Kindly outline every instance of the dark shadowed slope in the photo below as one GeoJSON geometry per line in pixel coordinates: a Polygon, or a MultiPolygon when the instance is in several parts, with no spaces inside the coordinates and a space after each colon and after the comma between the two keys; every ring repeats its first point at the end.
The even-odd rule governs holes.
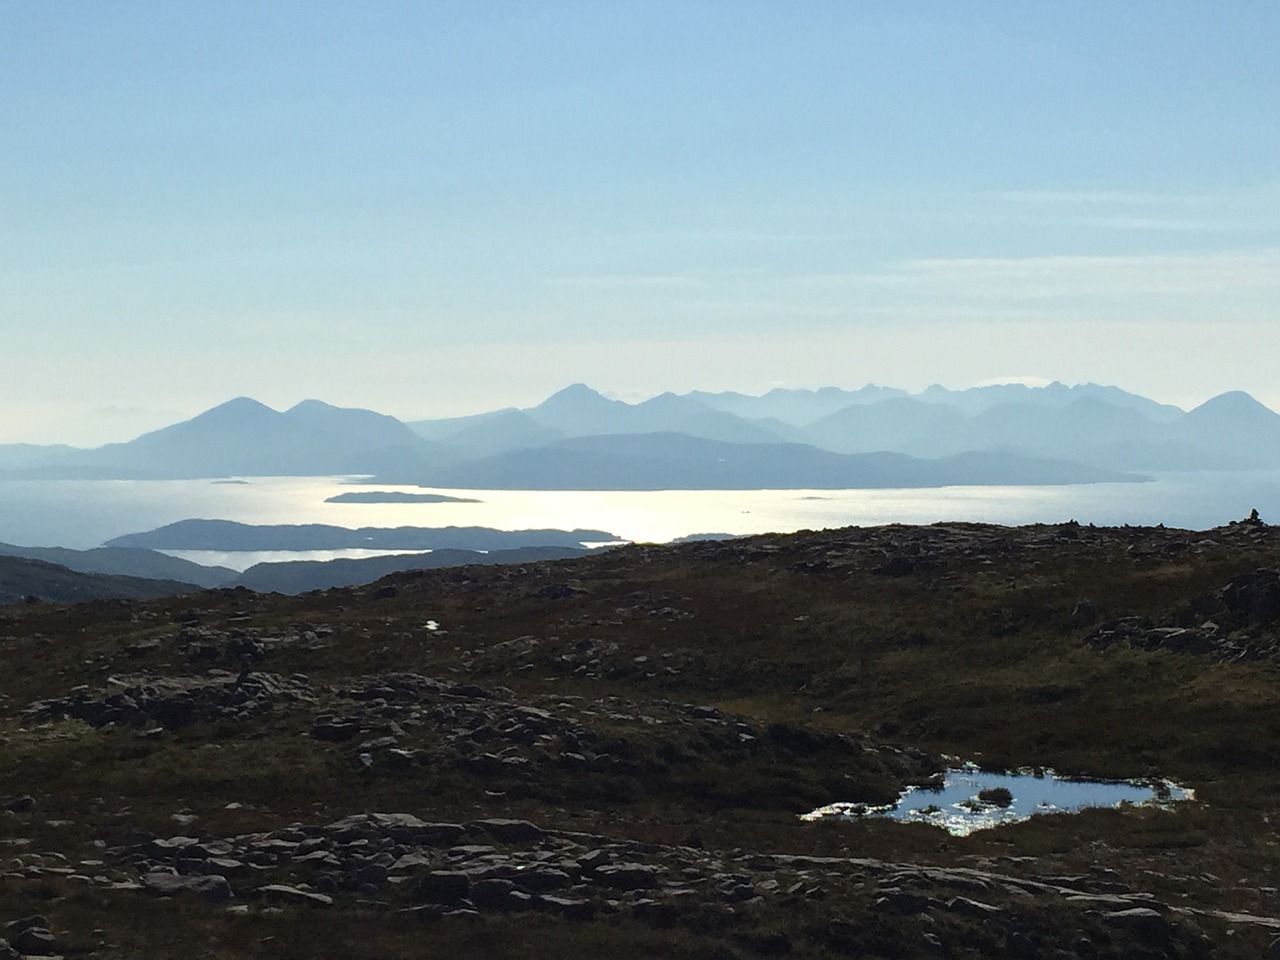
{"type": "Polygon", "coordinates": [[[0,543],[0,556],[25,558],[60,565],[76,572],[128,576],[148,579],[177,581],[209,588],[224,586],[238,577],[237,571],[228,568],[202,565],[147,549],[138,548],[104,547],[87,550],[77,550],[58,547],[27,547],[0,543]]]}
{"type": "Polygon", "coordinates": [[[260,592],[295,594],[336,587],[366,584],[392,573],[417,569],[433,569],[469,565],[514,564],[579,557],[587,553],[587,549],[564,546],[528,546],[485,553],[469,550],[445,549],[423,554],[414,554],[358,559],[341,559],[326,561],[295,561],[257,564],[246,570],[235,583],[260,592]]]}
{"type": "Polygon", "coordinates": [[[65,567],[39,560],[5,556],[0,558],[0,604],[16,603],[31,598],[58,603],[75,603],[89,600],[114,598],[127,599],[149,599],[198,592],[201,588],[197,585],[172,581],[76,572],[65,567]]]}
{"type": "Polygon", "coordinates": [[[952,485],[1076,483],[1135,478],[1066,462],[1039,460],[1006,454],[975,453],[943,460],[926,461],[894,453],[843,455],[800,444],[731,444],[674,434],[637,435],[577,438],[541,448],[506,454],[445,469],[435,474],[433,483],[443,486],[507,489],[697,489],[880,488],[952,485]]]}
{"type": "Polygon", "coordinates": [[[527,546],[579,546],[584,542],[612,542],[620,538],[606,531],[578,529],[570,531],[546,529],[507,531],[481,527],[418,528],[414,527],[353,529],[321,524],[297,525],[250,525],[232,521],[193,519],[167,525],[152,531],[126,535],[109,540],[107,546],[159,549],[235,551],[375,549],[400,550],[436,550],[440,549],[495,550],[527,546]]]}

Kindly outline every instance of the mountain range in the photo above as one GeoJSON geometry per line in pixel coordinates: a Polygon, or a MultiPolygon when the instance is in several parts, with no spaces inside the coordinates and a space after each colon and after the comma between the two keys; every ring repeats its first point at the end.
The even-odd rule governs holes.
{"type": "Polygon", "coordinates": [[[1224,393],[1187,412],[1114,387],[1052,383],[1044,388],[1012,384],[955,391],[936,386],[913,395],[895,388],[773,390],[759,397],[735,393],[666,393],[635,404],[610,399],[580,383],[567,387],[530,409],[508,408],[465,417],[405,422],[375,411],[339,408],[311,399],[280,413],[248,397],[231,400],[189,420],[122,442],[91,449],[23,444],[0,445],[0,477],[38,479],[148,479],[283,475],[367,475],[383,481],[442,487],[551,489],[622,488],[908,487],[959,484],[1073,483],[1121,479],[1135,471],[1280,468],[1280,416],[1242,392],[1224,393]]]}
{"type": "Polygon", "coordinates": [[[500,530],[478,527],[350,529],[326,525],[258,526],[225,521],[191,520],[115,539],[103,547],[87,550],[17,546],[0,542],[0,606],[30,598],[65,603],[108,598],[145,598],[194,593],[204,589],[246,587],[259,592],[295,593],[367,583],[397,571],[483,564],[510,564],[577,557],[590,552],[583,543],[618,543],[617,535],[599,530],[500,530]],[[406,552],[374,557],[259,562],[241,572],[225,567],[203,565],[159,552],[164,549],[236,551],[275,550],[299,552],[352,547],[402,550],[406,552]]]}

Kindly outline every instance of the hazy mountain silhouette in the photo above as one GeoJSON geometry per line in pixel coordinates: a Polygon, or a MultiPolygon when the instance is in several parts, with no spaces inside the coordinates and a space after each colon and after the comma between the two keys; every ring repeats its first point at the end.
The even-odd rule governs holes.
{"type": "Polygon", "coordinates": [[[996,406],[1004,404],[1028,404],[1046,407],[1064,407],[1084,398],[1098,399],[1118,408],[1128,408],[1136,410],[1149,420],[1163,423],[1183,416],[1183,411],[1176,407],[1160,403],[1115,387],[1089,383],[1070,386],[1055,381],[1043,387],[1034,387],[1018,383],[990,385],[959,390],[951,390],[935,384],[918,394],[916,398],[925,402],[940,403],[955,407],[970,416],[976,416],[996,406]]]}
{"type": "MultiPolygon", "coordinates": [[[[609,399],[582,383],[565,388],[536,406],[409,425],[374,411],[342,409],[311,399],[281,413],[248,398],[237,398],[190,419],[125,442],[89,450],[21,445],[0,446],[0,471],[6,478],[153,478],[365,474],[390,482],[479,487],[590,489],[597,481],[610,488],[708,487],[714,476],[736,488],[779,484],[785,476],[796,486],[829,486],[837,475],[856,485],[869,484],[877,472],[821,458],[816,454],[894,453],[929,459],[968,453],[1003,454],[977,482],[1017,484],[1021,469],[999,477],[996,466],[1013,469],[1014,457],[1059,461],[1054,471],[1095,480],[1110,471],[1205,470],[1280,466],[1280,416],[1241,392],[1224,394],[1187,413],[1110,386],[1051,384],[1045,387],[1006,384],[954,391],[936,385],[912,397],[891,387],[869,386],[859,390],[775,390],[755,398],[736,393],[663,394],[634,405],[609,399]],[[750,448],[726,452],[693,440],[750,448]],[[1071,460],[1095,469],[1067,471],[1061,462],[1071,460]],[[787,461],[770,467],[757,461],[768,454],[787,461]]],[[[886,476],[888,485],[919,485],[920,468],[886,476]]]]}
{"type": "Polygon", "coordinates": [[[74,571],[62,566],[41,560],[0,555],[0,604],[16,603],[29,598],[65,604],[101,599],[149,599],[198,592],[201,588],[194,584],[74,571]]]}
{"type": "Polygon", "coordinates": [[[710,393],[696,390],[684,396],[713,408],[751,420],[775,420],[793,426],[804,426],[854,404],[866,404],[909,395],[906,391],[872,384],[853,391],[832,387],[826,387],[814,390],[777,388],[757,397],[734,392],[710,393]]]}
{"type": "Polygon", "coordinates": [[[557,431],[564,437],[662,433],[672,433],[737,443],[770,442],[779,438],[772,432],[733,414],[714,409],[696,400],[665,393],[637,404],[629,404],[607,398],[583,384],[573,384],[527,412],[528,416],[543,426],[557,431]]]}
{"type": "Polygon", "coordinates": [[[1215,458],[1220,462],[1246,467],[1253,466],[1261,467],[1280,466],[1280,416],[1244,392],[1232,391],[1212,398],[1189,412],[1182,418],[1169,425],[1169,432],[1176,441],[1196,447],[1206,452],[1208,458],[1215,458]]]}
{"type": "Polygon", "coordinates": [[[507,414],[521,412],[513,407],[506,407],[498,410],[458,417],[406,421],[405,424],[418,435],[430,441],[445,441],[464,430],[507,414]]]}
{"type": "Polygon", "coordinates": [[[26,443],[17,443],[13,444],[0,444],[0,471],[23,470],[40,467],[61,457],[76,456],[80,451],[76,448],[65,445],[41,445],[26,443]]]}
{"type": "Polygon", "coordinates": [[[479,564],[528,563],[544,560],[567,559],[584,555],[588,550],[566,546],[529,546],[487,552],[453,549],[440,550],[425,554],[411,554],[359,559],[341,559],[326,561],[299,561],[264,563],[249,567],[234,584],[257,591],[289,594],[370,583],[393,572],[479,564]]]}
{"type": "Polygon", "coordinates": [[[574,438],[539,448],[512,452],[445,468],[434,477],[437,485],[467,488],[501,488],[586,490],[667,489],[777,489],[800,488],[914,487],[965,484],[1023,484],[1074,483],[1134,479],[1113,472],[1059,461],[1040,460],[999,453],[976,453],[940,460],[923,460],[896,453],[839,454],[805,445],[780,443],[738,444],[674,434],[637,434],[574,438]]]}
{"type": "Polygon", "coordinates": [[[605,531],[584,529],[566,530],[544,529],[506,531],[482,527],[447,527],[349,528],[320,524],[290,525],[254,525],[225,520],[190,519],[166,525],[154,530],[125,535],[108,541],[106,546],[155,549],[230,551],[378,549],[397,550],[429,550],[452,549],[486,551],[531,546],[558,546],[579,547],[584,542],[602,543],[619,540],[616,535],[605,531]]]}
{"type": "Polygon", "coordinates": [[[239,576],[238,572],[228,568],[202,565],[147,549],[136,548],[104,547],[87,550],[76,550],[58,547],[25,547],[0,542],[0,556],[39,560],[61,566],[76,572],[127,576],[152,580],[177,581],[206,588],[223,587],[239,576]]]}
{"type": "Polygon", "coordinates": [[[959,433],[965,425],[965,417],[957,410],[948,406],[899,397],[873,403],[855,403],[817,421],[803,431],[803,435],[812,443],[825,449],[843,453],[890,451],[926,458],[944,456],[968,449],[959,433]]]}
{"type": "Polygon", "coordinates": [[[72,475],[109,475],[145,478],[342,474],[422,467],[433,460],[434,447],[395,418],[369,411],[338,408],[315,400],[304,401],[282,414],[252,399],[241,397],[220,405],[189,420],[142,435],[134,440],[50,458],[42,472],[56,474],[58,465],[68,467],[72,475]]]}
{"type": "Polygon", "coordinates": [[[464,459],[485,456],[504,451],[544,445],[564,438],[565,434],[561,430],[542,424],[525,411],[509,410],[482,419],[448,435],[443,444],[449,448],[455,458],[464,459]]]}

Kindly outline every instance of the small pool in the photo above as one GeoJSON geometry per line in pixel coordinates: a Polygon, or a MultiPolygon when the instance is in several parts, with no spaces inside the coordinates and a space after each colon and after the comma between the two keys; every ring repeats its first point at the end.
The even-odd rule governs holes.
{"type": "Polygon", "coordinates": [[[880,806],[852,803],[833,803],[801,816],[807,822],[830,818],[886,817],[907,822],[920,822],[937,826],[958,837],[978,830],[1021,821],[1038,814],[1076,812],[1085,808],[1116,807],[1126,804],[1163,805],[1194,798],[1192,791],[1165,780],[1106,781],[1064,778],[1049,770],[1019,771],[1008,773],[984,772],[971,764],[947,770],[936,785],[909,788],[896,804],[880,806]]]}

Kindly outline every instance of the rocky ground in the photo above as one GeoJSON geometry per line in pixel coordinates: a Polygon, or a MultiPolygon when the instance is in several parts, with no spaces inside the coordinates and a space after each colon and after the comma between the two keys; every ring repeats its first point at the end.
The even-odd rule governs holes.
{"type": "Polygon", "coordinates": [[[288,597],[231,589],[163,600],[14,605],[0,613],[0,956],[223,957],[563,956],[768,957],[1280,957],[1280,847],[1273,824],[1280,815],[1280,532],[1257,520],[1209,531],[1091,527],[893,526],[618,549],[580,560],[400,573],[370,586],[288,597]],[[1170,778],[1196,791],[1193,802],[1042,817],[964,837],[880,818],[803,822],[798,815],[831,802],[887,803],[908,785],[926,783],[956,757],[998,769],[1036,765],[1079,776],[1170,778]]]}

